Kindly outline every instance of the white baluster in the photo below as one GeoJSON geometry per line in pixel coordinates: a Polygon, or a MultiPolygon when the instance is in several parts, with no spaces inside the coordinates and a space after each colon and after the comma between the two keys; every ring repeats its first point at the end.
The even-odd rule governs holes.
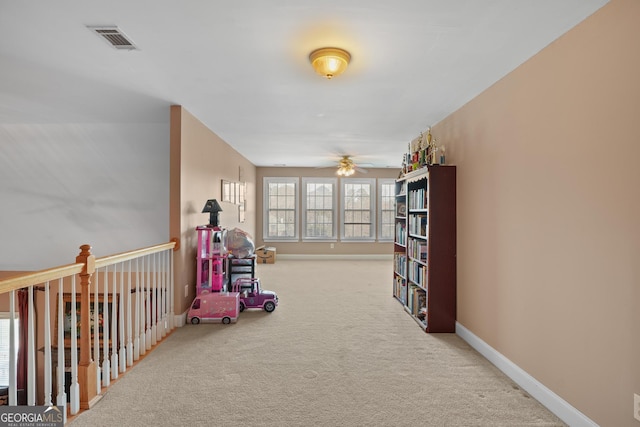
{"type": "Polygon", "coordinates": [[[169,326],[170,330],[174,329],[176,325],[175,317],[174,300],[175,295],[174,284],[174,272],[173,268],[174,264],[174,257],[173,250],[170,250],[169,253],[170,260],[169,267],[169,302],[170,300],[169,306],[170,310],[169,321],[169,326]]]}
{"type": "Polygon", "coordinates": [[[27,379],[28,399],[27,401],[28,405],[32,406],[36,404],[36,381],[35,358],[35,312],[33,298],[33,286],[29,286],[28,316],[28,370],[27,379]]]}
{"type": "Polygon", "coordinates": [[[151,291],[151,255],[147,255],[147,278],[145,286],[145,322],[146,326],[145,331],[145,346],[146,350],[150,350],[152,345],[151,322],[151,307],[150,303],[151,291]]]}
{"type": "Polygon", "coordinates": [[[52,402],[51,395],[52,388],[51,349],[51,343],[50,312],[50,285],[48,281],[45,283],[44,321],[44,406],[51,406],[52,402]]]}
{"type": "Polygon", "coordinates": [[[157,332],[158,336],[157,340],[160,341],[166,336],[165,323],[166,318],[164,311],[164,297],[165,299],[164,291],[165,287],[164,264],[164,255],[161,251],[158,255],[159,262],[158,269],[159,278],[158,283],[158,328],[157,332]]]}
{"type": "Polygon", "coordinates": [[[70,411],[73,416],[79,412],[79,402],[80,398],[79,394],[78,373],[78,356],[77,335],[78,331],[76,289],[75,275],[72,276],[71,299],[71,328],[70,332],[71,346],[71,373],[70,396],[70,411]]]}
{"type": "Polygon", "coordinates": [[[152,292],[151,296],[152,300],[151,313],[151,342],[152,346],[156,345],[157,341],[157,304],[158,296],[156,288],[157,288],[157,270],[156,253],[153,254],[152,287],[152,292]]]}
{"type": "Polygon", "coordinates": [[[166,334],[164,324],[165,319],[164,312],[163,301],[164,303],[164,287],[165,283],[164,278],[164,266],[163,253],[158,253],[158,299],[158,312],[157,317],[158,321],[157,336],[157,341],[161,341],[166,334]]]}
{"type": "Polygon", "coordinates": [[[147,341],[146,336],[146,324],[147,320],[146,311],[146,307],[147,269],[147,255],[141,261],[141,282],[140,287],[141,290],[139,298],[140,310],[140,354],[145,356],[147,347],[146,345],[147,341]]]}
{"type": "Polygon", "coordinates": [[[166,337],[168,330],[168,309],[167,311],[168,303],[168,252],[165,250],[162,254],[163,262],[163,296],[162,303],[163,323],[163,327],[162,336],[166,337]]]}
{"type": "Polygon", "coordinates": [[[114,264],[113,281],[111,308],[111,334],[110,332],[111,340],[111,378],[114,380],[118,378],[118,354],[117,349],[118,343],[117,312],[116,313],[117,305],[117,264],[114,264]]]}
{"type": "Polygon", "coordinates": [[[118,301],[117,308],[118,316],[119,356],[119,372],[123,374],[126,370],[126,360],[124,328],[124,312],[123,308],[125,304],[124,285],[124,264],[120,263],[121,268],[119,293],[120,297],[118,301]]]}
{"type": "Polygon", "coordinates": [[[132,277],[132,264],[130,259],[128,265],[128,282],[126,296],[127,305],[126,306],[126,311],[127,339],[127,346],[126,350],[127,360],[127,366],[133,366],[133,361],[134,355],[132,337],[132,315],[131,311],[132,289],[131,283],[132,277]]]}
{"type": "Polygon", "coordinates": [[[16,354],[17,338],[15,322],[16,317],[15,304],[15,289],[10,292],[10,312],[9,335],[10,342],[9,349],[9,405],[13,406],[17,405],[17,370],[16,366],[17,358],[16,354]]]}
{"type": "Polygon", "coordinates": [[[133,314],[134,318],[133,333],[134,331],[133,340],[133,360],[135,361],[139,360],[140,355],[140,351],[139,344],[140,346],[139,333],[139,312],[140,304],[139,306],[140,294],[140,285],[139,287],[140,280],[139,257],[136,260],[136,270],[135,299],[134,312],[133,314]]]}
{"type": "Polygon", "coordinates": [[[109,277],[108,273],[109,271],[108,267],[105,267],[105,274],[102,311],[103,315],[103,349],[102,372],[102,383],[103,387],[108,387],[110,383],[111,370],[110,363],[109,342],[110,338],[109,321],[109,308],[108,304],[109,294],[109,277]]]}
{"type": "Polygon", "coordinates": [[[99,279],[100,273],[97,268],[94,275],[94,299],[93,322],[93,351],[95,359],[96,373],[96,392],[99,396],[101,392],[101,366],[100,343],[100,338],[99,297],[99,279]]]}
{"type": "Polygon", "coordinates": [[[57,317],[58,321],[57,325],[63,325],[57,329],[57,378],[57,389],[56,404],[63,407],[63,413],[64,421],[66,424],[66,415],[67,397],[65,389],[65,362],[64,323],[64,304],[63,295],[64,291],[63,280],[61,277],[58,282],[58,309],[57,317]]]}

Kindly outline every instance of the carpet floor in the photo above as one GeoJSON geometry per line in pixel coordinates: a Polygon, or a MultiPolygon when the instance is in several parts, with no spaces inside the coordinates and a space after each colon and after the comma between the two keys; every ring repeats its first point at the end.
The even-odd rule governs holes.
{"type": "Polygon", "coordinates": [[[278,292],[280,303],[273,313],[254,310],[243,311],[236,323],[187,325],[176,330],[108,389],[104,396],[92,409],[81,413],[70,421],[71,427],[96,426],[492,426],[562,426],[566,425],[454,334],[425,334],[392,296],[392,266],[390,261],[318,261],[278,260],[276,264],[257,265],[257,274],[264,288],[278,292]]]}

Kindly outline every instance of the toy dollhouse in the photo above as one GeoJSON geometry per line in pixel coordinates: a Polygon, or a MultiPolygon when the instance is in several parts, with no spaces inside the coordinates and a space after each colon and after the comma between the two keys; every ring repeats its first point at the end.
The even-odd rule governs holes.
{"type": "Polygon", "coordinates": [[[225,284],[225,262],[227,257],[226,250],[224,246],[224,230],[216,226],[212,227],[208,225],[197,227],[198,239],[197,268],[196,277],[197,277],[196,290],[197,295],[207,292],[218,292],[222,290],[225,284]]]}
{"type": "Polygon", "coordinates": [[[218,213],[223,210],[215,199],[209,199],[201,212],[210,214],[209,224],[196,227],[198,237],[197,250],[196,295],[220,292],[231,291],[232,283],[240,277],[249,278],[255,278],[255,258],[253,242],[248,237],[246,233],[238,229],[227,230],[218,225],[218,213]]]}
{"type": "Polygon", "coordinates": [[[218,213],[223,210],[215,199],[211,199],[206,202],[202,212],[210,214],[209,225],[197,226],[198,242],[197,251],[196,294],[199,295],[203,293],[218,292],[222,291],[225,286],[225,263],[227,256],[227,252],[225,246],[225,230],[218,226],[218,213]]]}

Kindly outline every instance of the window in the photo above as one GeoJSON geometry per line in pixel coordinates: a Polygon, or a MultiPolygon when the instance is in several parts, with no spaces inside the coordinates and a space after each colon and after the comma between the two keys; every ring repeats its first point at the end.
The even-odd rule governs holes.
{"type": "Polygon", "coordinates": [[[263,177],[263,207],[263,240],[296,242],[301,241],[372,241],[389,242],[393,241],[395,228],[395,180],[391,178],[340,178],[340,187],[338,187],[338,178],[312,177],[263,177]]]}
{"type": "MultiPolygon", "coordinates": [[[[9,386],[9,374],[10,362],[9,358],[11,349],[10,346],[10,313],[0,312],[0,386],[9,386]]],[[[18,330],[19,324],[16,313],[16,317],[14,320],[14,327],[15,339],[14,348],[16,359],[13,360],[17,360],[18,341],[18,330]]]]}
{"type": "Polygon", "coordinates": [[[263,185],[264,203],[263,238],[265,241],[272,240],[278,240],[285,241],[298,240],[298,178],[270,178],[264,178],[263,185]]]}
{"type": "Polygon", "coordinates": [[[348,241],[353,241],[374,240],[375,236],[375,179],[341,178],[342,188],[342,200],[341,219],[342,224],[341,239],[348,241]]]}
{"type": "Polygon", "coordinates": [[[379,214],[378,231],[378,241],[392,241],[394,237],[395,225],[395,197],[394,193],[395,189],[395,180],[391,179],[379,179],[378,182],[379,206],[378,210],[379,214]]]}
{"type": "Polygon", "coordinates": [[[334,178],[302,178],[303,222],[303,239],[318,240],[336,240],[336,188],[337,180],[334,178]]]}

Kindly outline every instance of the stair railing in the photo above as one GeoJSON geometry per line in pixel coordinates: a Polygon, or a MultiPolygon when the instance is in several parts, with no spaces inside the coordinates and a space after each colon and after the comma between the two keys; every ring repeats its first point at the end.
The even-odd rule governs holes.
{"type": "MultiPolygon", "coordinates": [[[[26,405],[52,405],[54,393],[56,405],[65,407],[64,414],[76,415],[81,409],[89,409],[101,398],[103,390],[170,333],[175,327],[174,314],[173,252],[178,249],[177,238],[171,242],[95,259],[89,245],[83,245],[75,263],[41,271],[24,273],[0,280],[0,297],[8,293],[10,319],[18,318],[19,311],[16,307],[16,292],[24,292],[28,297],[26,332],[27,339],[26,362],[26,405]],[[43,314],[36,315],[36,307],[43,307],[43,314]],[[58,296],[51,299],[52,285],[58,296]],[[43,387],[41,393],[36,394],[37,386],[43,387]],[[52,334],[52,322],[56,326],[52,334]],[[43,297],[36,297],[42,291],[43,297]]],[[[18,331],[15,322],[9,322],[9,376],[8,405],[17,405],[21,390],[17,387],[17,341],[18,331]]]]}

